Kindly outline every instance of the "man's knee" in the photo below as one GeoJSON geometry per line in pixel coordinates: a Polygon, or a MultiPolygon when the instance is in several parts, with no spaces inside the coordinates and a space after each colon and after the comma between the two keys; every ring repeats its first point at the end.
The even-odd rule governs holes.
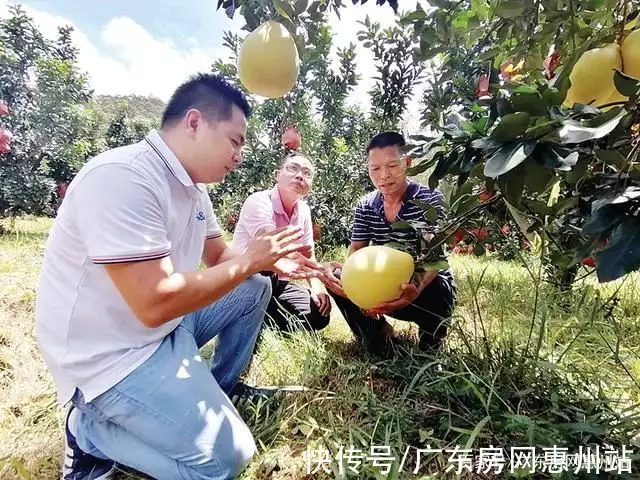
{"type": "Polygon", "coordinates": [[[248,466],[257,452],[257,447],[250,431],[247,426],[234,432],[234,438],[230,438],[224,452],[213,452],[213,457],[209,461],[187,466],[183,464],[182,474],[184,479],[193,480],[219,480],[231,478],[235,478],[245,470],[248,466]]]}
{"type": "Polygon", "coordinates": [[[270,278],[259,274],[256,274],[251,276],[244,282],[247,289],[253,293],[258,298],[260,303],[261,303],[265,306],[268,304],[272,294],[272,283],[270,278]]]}

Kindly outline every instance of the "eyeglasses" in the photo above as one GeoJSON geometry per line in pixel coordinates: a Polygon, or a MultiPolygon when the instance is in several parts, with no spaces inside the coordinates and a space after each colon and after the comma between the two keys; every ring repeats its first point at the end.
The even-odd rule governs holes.
{"type": "Polygon", "coordinates": [[[304,178],[311,179],[314,174],[313,170],[295,163],[287,163],[284,168],[288,172],[292,174],[296,174],[301,173],[304,178]]]}

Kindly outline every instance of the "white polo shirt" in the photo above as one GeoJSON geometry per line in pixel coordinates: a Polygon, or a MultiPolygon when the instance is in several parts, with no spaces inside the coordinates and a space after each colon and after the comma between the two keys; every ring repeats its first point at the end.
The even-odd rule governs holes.
{"type": "Polygon", "coordinates": [[[107,274],[103,264],[147,260],[170,256],[176,272],[196,271],[200,265],[205,239],[220,236],[221,232],[204,184],[194,184],[184,168],[157,132],[153,131],[140,143],[108,151],[90,160],[71,182],[46,244],[44,259],[37,288],[36,309],[36,327],[41,353],[54,378],[60,401],[64,403],[71,399],[76,388],[81,390],[86,401],[90,401],[119,382],[152,355],[164,338],[177,327],[182,318],[177,318],[157,328],[146,327],[133,313],[107,274]]]}

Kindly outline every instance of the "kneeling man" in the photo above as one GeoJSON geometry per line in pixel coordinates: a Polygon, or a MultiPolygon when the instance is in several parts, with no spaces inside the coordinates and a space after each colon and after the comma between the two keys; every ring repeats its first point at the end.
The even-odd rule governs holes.
{"type": "MultiPolygon", "coordinates": [[[[392,230],[391,225],[402,220],[425,221],[423,210],[410,201],[415,200],[435,206],[441,216],[445,216],[443,194],[407,178],[407,169],[410,165],[410,159],[403,158],[401,149],[405,144],[404,136],[395,132],[385,132],[374,136],[367,148],[367,159],[369,176],[376,190],[364,196],[356,205],[349,255],[368,245],[381,245],[392,242],[398,242],[412,249],[417,243],[417,232],[410,228],[392,230]]],[[[373,353],[387,353],[393,339],[391,325],[385,320],[384,315],[416,323],[419,327],[419,346],[428,350],[439,346],[447,333],[447,322],[452,313],[456,294],[456,289],[452,273],[448,271],[426,272],[417,284],[404,285],[402,297],[364,312],[347,298],[336,280],[326,282],[327,287],[332,291],[332,296],[355,336],[373,353]]]]}
{"type": "MultiPolygon", "coordinates": [[[[239,253],[244,251],[256,236],[269,232],[278,227],[299,226],[304,232],[303,243],[310,247],[309,259],[315,262],[312,220],[309,206],[303,199],[310,193],[315,172],[313,163],[310,158],[300,153],[292,152],[285,157],[276,173],[276,184],[273,188],[257,192],[248,197],[242,206],[234,232],[233,249],[239,253]]],[[[272,297],[267,310],[267,322],[282,331],[291,332],[301,328],[308,330],[320,330],[328,326],[331,305],[329,296],[318,278],[309,278],[308,283],[309,288],[290,282],[288,276],[271,273],[272,297]]]]}
{"type": "MultiPolygon", "coordinates": [[[[91,159],[71,182],[47,242],[36,298],[36,321],[39,346],[56,385],[60,402],[72,404],[66,419],[63,480],[104,480],[115,475],[116,463],[131,467],[156,479],[227,479],[241,472],[255,453],[255,440],[228,397],[256,392],[238,380],[250,361],[271,293],[271,285],[260,271],[279,271],[278,262],[285,255],[302,250],[300,229],[283,229],[254,239],[242,255],[234,255],[224,242],[204,184],[218,182],[240,165],[250,108],[242,93],[218,77],[200,74],[182,85],[171,98],[163,115],[160,132],[154,131],[137,144],[111,150],[91,159]],[[216,336],[217,343],[210,368],[200,356],[199,349],[216,336]],[[208,267],[199,270],[201,259],[208,267]]],[[[295,260],[289,260],[286,272],[296,274],[295,260]]]]}

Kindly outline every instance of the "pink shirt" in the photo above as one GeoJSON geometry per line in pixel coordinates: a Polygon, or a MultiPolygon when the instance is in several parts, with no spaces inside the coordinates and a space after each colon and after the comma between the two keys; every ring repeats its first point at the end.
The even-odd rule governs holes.
{"type": "Polygon", "coordinates": [[[233,234],[232,250],[243,253],[261,228],[278,228],[288,226],[301,226],[305,235],[302,240],[305,245],[313,245],[313,233],[311,213],[308,204],[302,200],[296,201],[290,218],[286,213],[281,198],[278,187],[276,186],[271,189],[257,192],[249,196],[243,205],[233,234]]]}

